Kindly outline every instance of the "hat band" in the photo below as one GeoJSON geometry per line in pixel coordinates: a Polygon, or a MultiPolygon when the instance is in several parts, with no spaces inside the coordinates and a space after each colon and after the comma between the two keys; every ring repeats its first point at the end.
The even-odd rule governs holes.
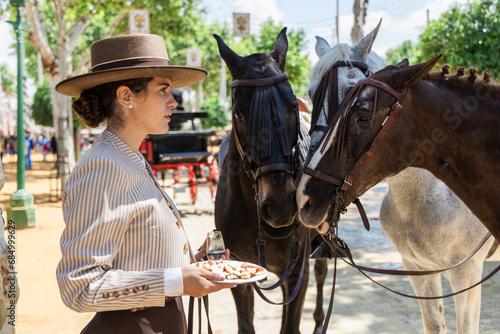
{"type": "Polygon", "coordinates": [[[136,58],[134,59],[127,59],[109,62],[103,63],[92,67],[92,73],[108,70],[123,68],[143,67],[148,66],[170,66],[170,61],[166,58],[136,58]]]}

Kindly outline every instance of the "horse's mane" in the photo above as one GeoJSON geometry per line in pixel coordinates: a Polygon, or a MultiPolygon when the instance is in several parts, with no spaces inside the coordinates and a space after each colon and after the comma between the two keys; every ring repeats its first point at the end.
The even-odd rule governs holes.
{"type": "Polygon", "coordinates": [[[426,78],[428,79],[447,83],[454,87],[473,90],[484,96],[500,98],[500,83],[491,81],[491,76],[488,72],[484,72],[482,78],[478,78],[476,69],[472,67],[469,70],[469,75],[465,76],[465,67],[458,67],[456,75],[449,75],[449,65],[444,65],[441,71],[434,71],[428,74],[426,78]]]}
{"type": "Polygon", "coordinates": [[[321,57],[311,70],[310,77],[311,87],[317,87],[323,76],[330,71],[333,66],[337,61],[342,60],[348,61],[352,59],[353,53],[349,45],[347,44],[338,44],[332,48],[325,54],[321,57]]]}

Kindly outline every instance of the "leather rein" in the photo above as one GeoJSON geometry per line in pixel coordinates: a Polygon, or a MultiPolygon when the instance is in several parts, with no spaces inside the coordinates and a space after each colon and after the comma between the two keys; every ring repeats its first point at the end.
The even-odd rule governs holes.
{"type": "MultiPolygon", "coordinates": [[[[273,302],[266,298],[260,290],[271,290],[281,286],[293,270],[295,266],[299,244],[298,221],[294,222],[291,227],[277,228],[269,227],[273,230],[272,232],[266,231],[265,227],[267,224],[262,222],[258,200],[258,178],[261,176],[271,172],[285,172],[290,174],[295,178],[300,167],[299,151],[298,146],[299,129],[300,125],[299,118],[298,109],[295,109],[297,129],[294,139],[292,151],[292,163],[271,163],[255,168],[249,153],[243,149],[236,127],[233,132],[237,149],[244,164],[244,170],[251,181],[255,192],[255,199],[257,203],[257,209],[259,229],[259,234],[256,243],[258,251],[259,265],[266,268],[265,249],[265,236],[271,239],[284,239],[293,235],[290,251],[289,260],[282,276],[277,282],[268,287],[260,287],[254,282],[253,286],[261,298],[267,302],[274,305],[285,305],[289,303],[297,296],[303,281],[304,269],[307,265],[308,261],[307,253],[308,249],[307,244],[304,248],[302,265],[298,280],[294,289],[289,297],[282,302],[273,302]],[[272,235],[277,231],[286,231],[278,235],[272,235]]],[[[272,77],[259,79],[237,79],[232,81],[231,88],[238,87],[259,87],[270,86],[288,79],[286,72],[272,77]]],[[[309,237],[309,230],[307,230],[306,237],[306,244],[309,237]]],[[[240,258],[234,253],[231,255],[240,260],[240,258]]]]}

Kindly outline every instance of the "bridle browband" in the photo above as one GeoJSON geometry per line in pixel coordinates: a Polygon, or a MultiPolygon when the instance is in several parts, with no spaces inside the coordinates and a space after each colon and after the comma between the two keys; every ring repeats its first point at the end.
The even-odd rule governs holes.
{"type": "MultiPolygon", "coordinates": [[[[303,168],[304,173],[321,180],[337,186],[335,197],[332,202],[334,206],[335,214],[342,213],[346,211],[345,201],[347,192],[352,196],[353,201],[362,212],[363,221],[365,228],[369,229],[369,224],[363,209],[356,195],[352,191],[351,187],[362,166],[368,158],[373,155],[380,141],[387,131],[399,113],[406,94],[406,88],[400,93],[388,85],[372,78],[367,78],[359,81],[342,102],[334,117],[329,123],[327,130],[320,141],[322,144],[322,151],[324,151],[331,136],[333,136],[335,126],[342,116],[349,111],[361,90],[364,86],[369,85],[383,90],[393,96],[396,100],[389,111],[379,130],[372,140],[365,151],[357,161],[351,171],[342,180],[326,174],[316,169],[310,168],[308,165],[303,168]]],[[[376,110],[377,104],[377,89],[375,95],[374,110],[376,110]]],[[[334,227],[330,225],[330,230],[334,227]]]]}

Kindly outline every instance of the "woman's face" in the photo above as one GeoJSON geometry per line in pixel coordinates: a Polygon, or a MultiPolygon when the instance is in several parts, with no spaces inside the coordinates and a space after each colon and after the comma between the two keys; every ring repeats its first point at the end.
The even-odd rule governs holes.
{"type": "Polygon", "coordinates": [[[138,94],[136,99],[133,102],[132,123],[134,127],[145,132],[147,134],[161,134],[167,132],[169,128],[170,117],[172,113],[171,109],[175,108],[177,104],[171,92],[172,79],[157,77],[148,83],[147,91],[138,94]]]}

